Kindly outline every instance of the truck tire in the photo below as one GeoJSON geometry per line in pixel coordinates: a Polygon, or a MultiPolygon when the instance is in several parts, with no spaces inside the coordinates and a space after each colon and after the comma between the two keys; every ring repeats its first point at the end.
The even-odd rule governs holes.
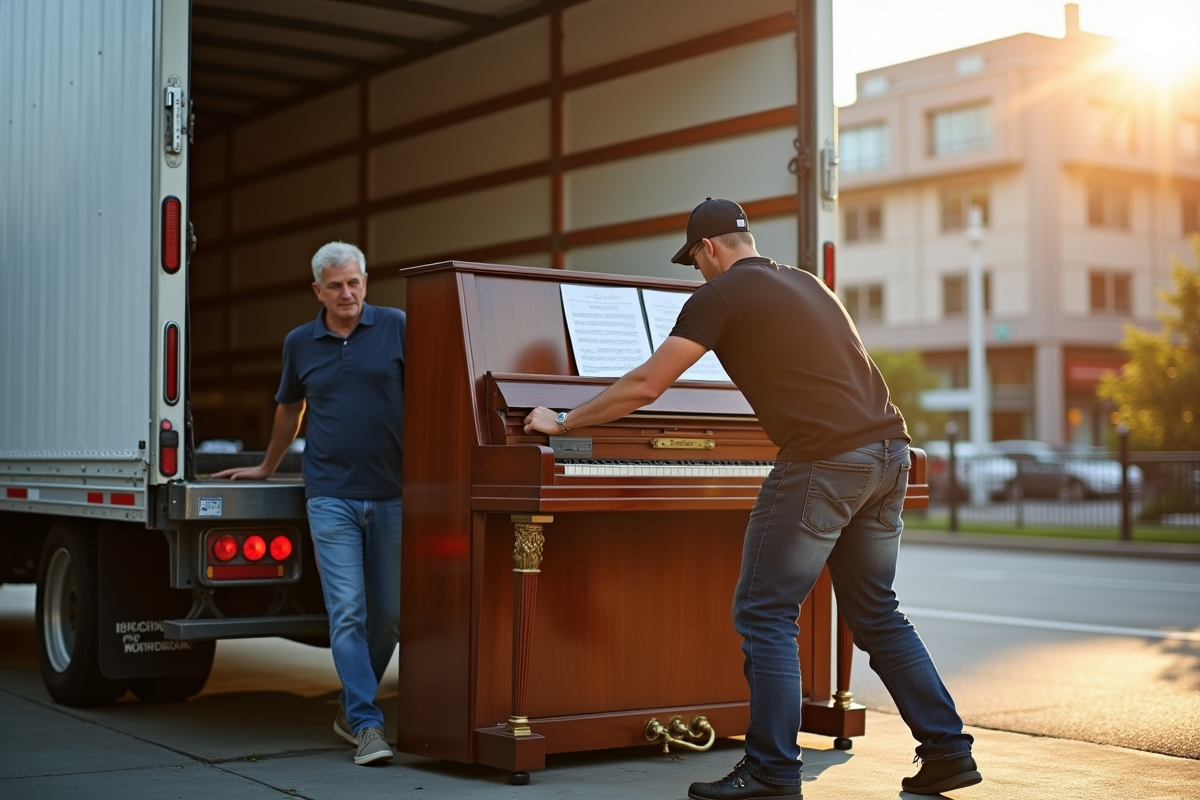
{"type": "Polygon", "coordinates": [[[144,702],[173,702],[185,700],[199,693],[204,687],[208,679],[212,664],[212,654],[202,675],[186,676],[166,676],[130,679],[129,687],[133,694],[144,702]]]}
{"type": "Polygon", "coordinates": [[[98,592],[98,565],[96,537],[93,530],[83,525],[63,522],[54,525],[48,533],[39,562],[36,601],[36,627],[40,669],[46,688],[55,701],[66,706],[83,707],[110,704],[125,692],[125,684],[104,677],[99,667],[98,592]]]}

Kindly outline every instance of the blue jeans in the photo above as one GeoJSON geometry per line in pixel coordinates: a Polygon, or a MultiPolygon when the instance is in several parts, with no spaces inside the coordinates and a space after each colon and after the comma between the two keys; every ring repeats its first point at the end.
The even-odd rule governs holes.
{"type": "Polygon", "coordinates": [[[308,517],[329,620],[332,656],[343,687],[341,702],[354,735],[366,727],[383,728],[383,714],[374,702],[377,689],[399,640],[400,584],[401,498],[365,500],[313,497],[307,500],[308,517]]]}
{"type": "Polygon", "coordinates": [[[802,765],[797,736],[800,725],[802,699],[797,644],[799,607],[812,589],[824,565],[828,562],[839,612],[850,626],[856,646],[864,650],[919,744],[917,754],[928,762],[970,754],[973,738],[962,730],[962,721],[919,635],[899,608],[893,586],[902,526],[901,513],[910,467],[909,449],[903,440],[884,440],[831,458],[810,463],[778,461],[765,481],[750,517],[745,538],[742,565],[733,606],[734,627],[743,636],[744,669],[750,691],[750,723],[745,742],[748,768],[758,779],[785,785],[799,785],[802,765]]]}

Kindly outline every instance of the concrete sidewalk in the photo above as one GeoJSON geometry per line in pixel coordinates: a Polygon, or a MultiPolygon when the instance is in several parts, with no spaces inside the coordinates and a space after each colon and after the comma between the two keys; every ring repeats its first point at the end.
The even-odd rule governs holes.
{"type": "MultiPolygon", "coordinates": [[[[551,757],[547,768],[524,787],[508,787],[505,772],[402,755],[384,766],[358,767],[351,762],[349,746],[339,745],[328,728],[333,696],[306,698],[266,689],[223,696],[207,695],[181,706],[128,703],[100,711],[67,710],[52,705],[30,682],[28,672],[5,667],[0,673],[0,796],[22,800],[40,798],[160,798],[240,800],[244,798],[298,797],[326,800],[397,797],[474,799],[495,798],[684,798],[690,781],[715,779],[725,774],[742,755],[738,740],[722,740],[709,752],[662,755],[656,747],[551,757]]],[[[971,728],[984,784],[948,795],[979,800],[1079,800],[1119,798],[1195,798],[1200,795],[1200,762],[1096,745],[971,728]]],[[[899,791],[900,779],[915,770],[908,762],[914,744],[899,717],[869,712],[866,733],[849,752],[833,750],[829,738],[801,736],[805,748],[804,793],[807,799],[916,797],[899,791]]]]}
{"type": "MultiPolygon", "coordinates": [[[[44,690],[36,664],[30,587],[0,587],[0,797],[24,800],[47,798],[177,798],[185,800],[299,797],[326,800],[349,798],[603,798],[685,798],[690,781],[718,779],[741,758],[741,742],[721,739],[710,752],[662,754],[657,746],[550,757],[547,770],[535,773],[529,786],[511,788],[503,771],[430,760],[402,754],[386,766],[358,767],[351,762],[351,749],[331,732],[338,684],[328,651],[277,639],[220,642],[211,680],[201,695],[185,703],[151,705],[128,699],[105,709],[83,710],[57,707],[44,690]]],[[[1200,798],[1200,762],[1102,745],[971,728],[984,783],[949,795],[966,800],[1102,800],[1133,798],[1181,800],[1200,798]]],[[[847,752],[833,750],[831,738],[801,735],[805,750],[804,793],[807,800],[914,797],[900,792],[900,779],[916,771],[910,762],[915,744],[898,716],[868,711],[867,733],[847,752]]],[[[381,688],[390,738],[394,732],[395,678],[381,688]]]]}

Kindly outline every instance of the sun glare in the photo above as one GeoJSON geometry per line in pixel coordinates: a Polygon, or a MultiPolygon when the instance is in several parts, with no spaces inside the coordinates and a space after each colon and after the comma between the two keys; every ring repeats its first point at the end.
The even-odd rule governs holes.
{"type": "Polygon", "coordinates": [[[1119,37],[1114,59],[1144,77],[1159,83],[1168,83],[1200,70],[1200,53],[1195,44],[1195,29],[1189,25],[1191,14],[1182,15],[1187,21],[1170,12],[1176,4],[1167,2],[1154,3],[1144,2],[1138,4],[1138,8],[1159,13],[1141,15],[1135,24],[1129,26],[1119,37]]]}

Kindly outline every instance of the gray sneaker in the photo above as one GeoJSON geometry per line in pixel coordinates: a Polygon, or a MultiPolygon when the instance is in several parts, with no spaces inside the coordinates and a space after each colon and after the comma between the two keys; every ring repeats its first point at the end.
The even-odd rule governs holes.
{"type": "Polygon", "coordinates": [[[384,732],[378,727],[366,727],[357,736],[357,749],[354,759],[356,764],[363,765],[383,760],[390,760],[394,754],[384,739],[384,732]]]}
{"type": "Polygon", "coordinates": [[[346,715],[344,709],[339,707],[339,711],[333,723],[333,731],[343,739],[353,746],[359,744],[352,732],[346,715]]]}

